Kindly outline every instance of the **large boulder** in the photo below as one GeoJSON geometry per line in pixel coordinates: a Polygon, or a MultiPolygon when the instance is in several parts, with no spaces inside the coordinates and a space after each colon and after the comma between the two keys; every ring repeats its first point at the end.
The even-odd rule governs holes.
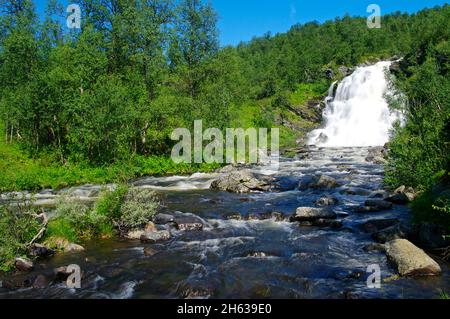
{"type": "Polygon", "coordinates": [[[370,149],[369,148],[369,153],[365,160],[368,162],[372,162],[376,164],[384,164],[388,161],[386,160],[387,156],[387,148],[382,146],[380,147],[374,147],[370,149]]]}
{"type": "Polygon", "coordinates": [[[409,187],[408,189],[406,186],[401,186],[395,190],[393,195],[387,198],[386,200],[395,204],[404,205],[405,205],[411,202],[416,199],[417,195],[413,188],[409,187]]]}
{"type": "Polygon", "coordinates": [[[377,212],[385,210],[391,209],[393,205],[392,203],[384,200],[376,199],[370,199],[372,200],[367,200],[364,205],[357,208],[356,210],[359,212],[377,212]]]}
{"type": "Polygon", "coordinates": [[[35,243],[29,247],[29,256],[33,257],[37,257],[44,258],[52,256],[55,252],[54,250],[49,248],[46,246],[36,243],[35,243]]]}
{"type": "Polygon", "coordinates": [[[171,237],[171,235],[169,231],[159,231],[155,232],[151,231],[153,232],[146,232],[143,234],[142,234],[140,238],[141,242],[155,244],[153,243],[157,243],[169,240],[171,237]]]}
{"type": "Polygon", "coordinates": [[[329,206],[333,206],[338,204],[339,202],[339,200],[334,196],[326,196],[319,198],[315,203],[315,205],[320,207],[329,206]]]}
{"type": "Polygon", "coordinates": [[[15,267],[20,271],[26,272],[30,271],[34,269],[34,265],[32,261],[30,260],[25,258],[17,257],[15,260],[15,267]]]}
{"type": "Polygon", "coordinates": [[[291,222],[311,222],[316,221],[322,219],[336,219],[337,215],[332,211],[327,209],[321,208],[304,207],[301,207],[297,208],[296,213],[290,218],[291,222]]]}
{"type": "Polygon", "coordinates": [[[401,276],[428,276],[441,274],[441,269],[438,263],[436,262],[423,251],[407,240],[403,239],[390,241],[386,246],[386,254],[390,262],[394,265],[401,276]]]}
{"type": "Polygon", "coordinates": [[[238,171],[233,171],[230,173],[222,176],[216,180],[213,181],[210,188],[213,190],[217,190],[230,192],[235,193],[246,193],[266,191],[270,190],[271,186],[272,179],[265,176],[261,177],[258,177],[254,174],[248,170],[240,170],[238,171]]]}
{"type": "Polygon", "coordinates": [[[172,215],[160,213],[153,217],[153,221],[155,224],[159,224],[163,225],[167,224],[175,222],[174,221],[174,216],[172,215]]]}
{"type": "Polygon", "coordinates": [[[315,189],[322,189],[320,190],[336,188],[340,186],[335,179],[329,176],[325,175],[317,175],[312,177],[301,180],[298,187],[300,190],[315,189]]]}
{"type": "Polygon", "coordinates": [[[183,231],[199,231],[203,230],[204,224],[203,220],[199,217],[192,215],[182,214],[184,215],[177,216],[174,218],[174,222],[177,229],[183,231]]]}

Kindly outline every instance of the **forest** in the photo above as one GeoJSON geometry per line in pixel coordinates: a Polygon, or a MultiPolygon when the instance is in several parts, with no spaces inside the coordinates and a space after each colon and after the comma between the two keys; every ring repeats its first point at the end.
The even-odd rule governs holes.
{"type": "MultiPolygon", "coordinates": [[[[295,25],[286,33],[273,35],[267,34],[236,46],[220,47],[219,42],[218,15],[208,2],[200,0],[85,0],[73,1],[81,7],[81,29],[68,29],[65,24],[65,10],[57,0],[49,1],[45,18],[39,17],[31,0],[0,0],[0,125],[3,137],[0,143],[0,190],[40,189],[92,182],[100,183],[149,174],[185,173],[213,169],[215,165],[174,165],[168,157],[174,142],[169,137],[174,128],[191,127],[196,119],[202,119],[204,127],[280,127],[282,148],[290,148],[321,121],[308,102],[321,100],[334,80],[341,79],[340,66],[353,67],[365,62],[403,57],[392,84],[402,93],[402,98],[391,101],[393,107],[401,108],[407,115],[407,125],[394,129],[387,167],[386,184],[394,188],[403,184],[425,191],[437,183],[448,183],[450,159],[449,53],[450,5],[424,10],[415,14],[395,13],[383,16],[381,29],[368,29],[365,17],[344,17],[323,23],[313,22],[295,25]]],[[[448,220],[448,199],[438,199],[425,192],[428,197],[424,205],[448,220]]]]}

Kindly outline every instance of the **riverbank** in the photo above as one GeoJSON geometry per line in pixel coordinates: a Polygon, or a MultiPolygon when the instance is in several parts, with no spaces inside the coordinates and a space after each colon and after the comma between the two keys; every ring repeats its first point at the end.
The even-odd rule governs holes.
{"type": "Polygon", "coordinates": [[[63,165],[49,156],[42,155],[36,159],[29,157],[16,143],[8,144],[1,138],[0,145],[0,192],[19,191],[27,190],[36,191],[49,188],[54,189],[60,189],[71,186],[90,184],[123,183],[137,177],[148,176],[183,175],[198,172],[209,172],[220,167],[216,164],[176,164],[167,156],[135,156],[129,160],[109,165],[95,166],[81,163],[77,164],[67,163],[63,165]]]}
{"type": "MultiPolygon", "coordinates": [[[[30,272],[19,272],[3,277],[4,287],[0,292],[2,299],[17,296],[32,298],[37,295],[52,298],[319,298],[438,298],[449,285],[450,275],[448,263],[432,253],[430,257],[440,264],[442,275],[415,279],[405,275],[410,269],[403,270],[402,251],[412,249],[437,272],[436,264],[406,242],[396,242],[397,238],[405,238],[422,248],[415,240],[408,207],[383,201],[392,195],[382,190],[383,166],[367,161],[368,150],[363,148],[331,149],[313,149],[299,150],[294,159],[283,159],[277,172],[258,166],[233,170],[225,169],[213,174],[196,174],[186,177],[149,177],[134,181],[136,187],[157,192],[163,200],[157,215],[152,216],[144,228],[109,239],[77,241],[85,250],[57,254],[51,258],[38,259],[30,272]],[[82,288],[78,290],[65,289],[62,270],[70,264],[78,264],[82,270],[82,288]],[[369,289],[366,284],[368,265],[380,265],[383,289],[369,289]],[[217,190],[223,188],[250,192],[238,193],[217,190]],[[391,265],[388,258],[394,259],[401,267],[391,265]],[[229,178],[230,174],[239,178],[229,178]]],[[[81,194],[74,189],[72,194],[81,194]]]]}

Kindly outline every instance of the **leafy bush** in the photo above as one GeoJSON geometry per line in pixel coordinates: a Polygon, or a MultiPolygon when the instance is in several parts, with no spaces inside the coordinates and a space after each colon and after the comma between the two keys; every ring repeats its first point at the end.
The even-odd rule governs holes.
{"type": "Polygon", "coordinates": [[[14,264],[15,257],[25,255],[26,251],[27,245],[39,231],[40,224],[32,211],[23,211],[7,207],[0,207],[0,270],[5,271],[11,270],[14,264]]]}
{"type": "Polygon", "coordinates": [[[130,188],[126,185],[119,185],[115,190],[111,191],[104,191],[96,203],[94,209],[98,216],[104,216],[112,220],[116,220],[116,221],[120,220],[121,214],[121,207],[130,188]]]}
{"type": "Polygon", "coordinates": [[[130,228],[135,228],[144,225],[156,214],[159,203],[156,194],[152,191],[145,189],[131,188],[125,198],[125,200],[120,209],[121,215],[120,223],[123,227],[130,228]]]}

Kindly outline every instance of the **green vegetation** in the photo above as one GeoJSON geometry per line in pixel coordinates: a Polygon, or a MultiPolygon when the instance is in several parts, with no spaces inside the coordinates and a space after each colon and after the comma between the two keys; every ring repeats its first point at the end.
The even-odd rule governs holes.
{"type": "MultiPolygon", "coordinates": [[[[44,237],[39,240],[51,248],[61,250],[71,243],[80,243],[95,238],[110,238],[117,235],[122,235],[131,229],[136,229],[145,226],[156,213],[159,206],[159,200],[151,190],[135,188],[120,184],[115,190],[104,190],[95,204],[91,207],[70,198],[61,198],[55,209],[54,215],[49,222],[44,237]]],[[[7,271],[12,270],[14,265],[14,258],[28,255],[28,246],[33,238],[37,235],[42,226],[38,215],[30,205],[21,204],[0,207],[0,259],[0,271],[7,271]]]]}
{"type": "MultiPolygon", "coordinates": [[[[392,106],[403,109],[407,117],[406,126],[396,128],[387,166],[386,184],[392,187],[404,184],[425,192],[415,209],[419,220],[432,220],[438,215],[447,220],[448,202],[442,202],[441,195],[433,193],[432,186],[437,183],[448,186],[450,114],[449,107],[449,38],[450,5],[445,5],[410,15],[399,12],[384,16],[382,29],[368,29],[365,18],[347,16],[320,24],[316,22],[295,25],[288,32],[274,36],[268,34],[237,46],[220,48],[218,44],[217,15],[211,5],[201,0],[144,0],[131,1],[85,0],[74,1],[82,8],[82,30],[66,30],[59,17],[63,11],[57,1],[50,1],[45,20],[38,20],[32,0],[23,0],[18,7],[14,1],[3,0],[2,5],[5,9],[0,18],[0,126],[2,133],[0,145],[0,191],[65,187],[71,184],[121,182],[137,176],[191,173],[198,170],[208,171],[218,165],[175,165],[168,157],[175,142],[170,139],[171,132],[178,127],[192,128],[194,120],[202,118],[204,127],[280,127],[281,148],[291,147],[321,120],[314,106],[325,95],[330,83],[343,77],[340,67],[397,56],[404,57],[396,74],[395,86],[403,93],[392,99],[392,106]]],[[[69,234],[70,225],[63,221],[51,223],[50,231],[74,238],[85,234],[69,234]]],[[[97,223],[98,216],[90,216],[79,223],[97,223]]]]}
{"type": "Polygon", "coordinates": [[[23,256],[27,254],[27,246],[33,238],[39,232],[40,225],[32,209],[23,205],[21,205],[15,208],[4,206],[0,206],[0,271],[10,271],[14,265],[14,261],[15,257],[23,256]]]}
{"type": "Polygon", "coordinates": [[[386,171],[386,183],[393,187],[404,185],[412,186],[423,193],[413,206],[414,215],[417,222],[426,221],[432,221],[445,226],[450,230],[449,198],[450,178],[450,105],[448,98],[450,91],[450,48],[448,23],[450,16],[450,9],[446,5],[440,15],[436,12],[425,12],[418,15],[432,17],[433,22],[420,27],[416,25],[416,32],[421,34],[421,38],[414,42],[411,50],[400,63],[396,72],[395,86],[403,93],[390,101],[393,107],[401,109],[406,114],[406,124],[395,129],[395,137],[390,144],[389,161],[386,171]]]}
{"type": "MultiPolygon", "coordinates": [[[[82,30],[67,30],[58,17],[63,11],[58,1],[50,1],[45,20],[38,19],[32,1],[26,0],[19,6],[4,0],[5,11],[0,17],[0,120],[3,138],[0,147],[0,191],[24,189],[56,188],[74,184],[122,181],[136,176],[194,172],[198,170],[209,170],[211,166],[175,165],[167,158],[175,141],[170,140],[170,133],[177,127],[192,128],[194,119],[202,119],[205,127],[281,127],[281,148],[290,147],[321,119],[309,104],[323,98],[332,80],[324,71],[331,70],[336,80],[342,77],[338,70],[341,65],[351,66],[361,62],[414,52],[423,42],[423,32],[431,34],[439,27],[444,37],[447,29],[442,23],[448,20],[448,5],[413,15],[396,13],[383,17],[383,29],[368,29],[364,18],[345,17],[319,24],[315,22],[294,26],[289,32],[273,36],[269,34],[234,47],[218,48],[217,15],[209,4],[199,0],[183,0],[176,3],[168,0],[134,1],[115,1],[85,0],[75,1],[82,9],[82,30]]],[[[435,60],[446,53],[446,43],[442,42],[433,47],[435,60]]],[[[430,171],[438,164],[431,162],[430,171]]]]}

